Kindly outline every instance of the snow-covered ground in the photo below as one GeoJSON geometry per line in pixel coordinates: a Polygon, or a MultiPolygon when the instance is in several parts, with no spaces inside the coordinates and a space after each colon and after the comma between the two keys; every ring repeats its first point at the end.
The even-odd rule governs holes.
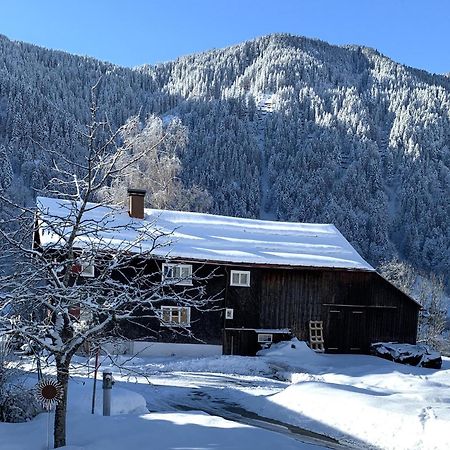
{"type": "MultiPolygon", "coordinates": [[[[359,355],[326,355],[313,353],[300,341],[276,345],[256,358],[221,356],[195,359],[157,358],[119,358],[120,367],[112,367],[117,381],[113,390],[113,414],[119,414],[109,418],[100,416],[101,404],[101,387],[99,394],[97,416],[89,415],[93,378],[87,378],[85,358],[76,358],[70,389],[68,441],[71,449],[212,449],[280,449],[329,448],[450,449],[450,360],[444,360],[443,370],[433,370],[401,365],[374,357],[359,355]],[[340,441],[340,445],[322,436],[328,436],[340,441]],[[305,429],[319,434],[309,435],[305,429]]],[[[28,424],[0,424],[0,449],[45,449],[47,416],[43,413],[28,424]]],[[[103,360],[102,369],[111,367],[109,360],[103,360]]]]}

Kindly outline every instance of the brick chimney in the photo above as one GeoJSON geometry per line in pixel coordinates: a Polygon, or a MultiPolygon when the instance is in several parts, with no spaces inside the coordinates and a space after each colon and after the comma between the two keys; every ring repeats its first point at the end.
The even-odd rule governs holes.
{"type": "Polygon", "coordinates": [[[129,188],[127,192],[128,192],[129,206],[129,213],[130,217],[134,218],[143,219],[144,217],[144,202],[146,190],[140,189],[133,189],[129,188]]]}

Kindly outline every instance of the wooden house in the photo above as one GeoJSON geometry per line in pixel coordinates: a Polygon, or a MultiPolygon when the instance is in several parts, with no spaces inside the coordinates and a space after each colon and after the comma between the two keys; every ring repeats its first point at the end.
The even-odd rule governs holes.
{"type": "MultiPolygon", "coordinates": [[[[125,345],[127,351],[145,354],[230,354],[253,355],[263,346],[295,336],[309,342],[311,322],[319,322],[325,351],[342,353],[357,352],[366,353],[372,342],[383,341],[415,343],[420,305],[377,273],[357,252],[333,225],[292,223],[237,218],[198,213],[143,209],[143,191],[130,190],[129,210],[116,210],[111,217],[111,207],[96,205],[88,209],[100,219],[106,213],[112,230],[115,224],[142,221],[171,236],[164,247],[155,249],[147,266],[157,280],[166,283],[172,289],[183,289],[203,282],[207,295],[215,298],[214,308],[203,312],[185,304],[161,304],[159,317],[142,319],[144,327],[125,326],[124,330],[132,342],[125,345]]],[[[56,215],[65,201],[39,197],[39,210],[56,215]]],[[[37,245],[44,245],[49,235],[39,228],[36,238],[37,245]]],[[[132,233],[124,233],[118,239],[133,239],[132,233]]]]}

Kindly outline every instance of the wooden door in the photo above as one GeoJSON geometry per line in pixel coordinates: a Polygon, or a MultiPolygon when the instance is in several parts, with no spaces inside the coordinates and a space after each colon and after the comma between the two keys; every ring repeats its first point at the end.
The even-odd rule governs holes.
{"type": "Polygon", "coordinates": [[[347,351],[352,352],[367,352],[366,323],[366,311],[361,308],[350,308],[346,311],[347,333],[347,341],[346,343],[347,351]]]}
{"type": "Polygon", "coordinates": [[[327,351],[340,353],[367,352],[366,321],[366,311],[362,308],[346,306],[329,306],[328,314],[328,318],[325,322],[327,327],[324,331],[325,341],[325,347],[327,351]]]}
{"type": "Polygon", "coordinates": [[[324,322],[327,324],[324,333],[324,337],[325,347],[326,351],[333,352],[342,352],[344,344],[343,334],[344,324],[345,320],[344,315],[342,308],[336,307],[329,307],[328,316],[328,320],[324,322]]]}

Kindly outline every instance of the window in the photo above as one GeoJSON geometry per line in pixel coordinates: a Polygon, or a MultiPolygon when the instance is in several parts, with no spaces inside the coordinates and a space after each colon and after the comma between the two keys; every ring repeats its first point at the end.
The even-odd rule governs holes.
{"type": "Polygon", "coordinates": [[[231,270],[230,285],[232,286],[236,286],[249,287],[250,285],[250,271],[243,271],[231,270]]]}
{"type": "Polygon", "coordinates": [[[169,326],[190,327],[190,307],[168,306],[161,306],[161,326],[169,326]]]}
{"type": "Polygon", "coordinates": [[[273,335],[271,334],[258,334],[258,343],[272,343],[273,339],[273,335]]]}
{"type": "Polygon", "coordinates": [[[94,265],[89,263],[90,262],[82,262],[81,265],[81,269],[80,276],[85,277],[94,277],[94,265]]]}
{"type": "Polygon", "coordinates": [[[168,264],[164,263],[162,266],[162,280],[170,283],[182,285],[192,285],[192,265],[184,264],[168,264]]]}
{"type": "Polygon", "coordinates": [[[225,313],[225,318],[231,320],[233,319],[234,315],[234,309],[228,308],[226,308],[225,313]]]}
{"type": "Polygon", "coordinates": [[[79,261],[72,266],[72,273],[79,276],[84,277],[94,277],[95,271],[94,265],[92,262],[84,261],[79,261]]]}

